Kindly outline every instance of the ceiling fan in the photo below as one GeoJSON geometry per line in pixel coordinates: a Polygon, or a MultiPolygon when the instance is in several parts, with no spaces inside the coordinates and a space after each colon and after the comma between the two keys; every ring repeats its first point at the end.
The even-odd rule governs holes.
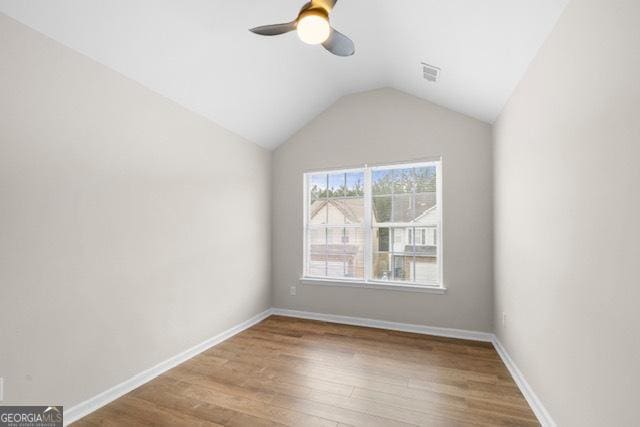
{"type": "Polygon", "coordinates": [[[340,56],[350,56],[355,53],[355,49],[353,41],[330,26],[329,21],[329,15],[338,0],[312,0],[303,6],[295,20],[285,23],[261,26],[250,29],[251,32],[265,36],[273,36],[283,34],[291,31],[296,30],[300,39],[307,44],[320,44],[331,53],[340,56]]]}

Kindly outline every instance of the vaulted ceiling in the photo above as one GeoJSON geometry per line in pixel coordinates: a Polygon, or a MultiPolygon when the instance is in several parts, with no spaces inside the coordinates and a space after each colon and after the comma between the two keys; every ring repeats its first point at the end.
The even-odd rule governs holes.
{"type": "Polygon", "coordinates": [[[332,24],[356,43],[356,55],[346,58],[333,56],[320,47],[303,44],[294,33],[271,38],[258,36],[247,31],[250,27],[293,20],[304,0],[0,0],[0,11],[148,87],[251,141],[268,148],[276,147],[343,95],[381,87],[392,87],[489,123],[496,118],[565,6],[565,0],[339,0],[332,14],[332,24]],[[438,83],[429,83],[422,78],[421,61],[443,69],[438,83]]]}

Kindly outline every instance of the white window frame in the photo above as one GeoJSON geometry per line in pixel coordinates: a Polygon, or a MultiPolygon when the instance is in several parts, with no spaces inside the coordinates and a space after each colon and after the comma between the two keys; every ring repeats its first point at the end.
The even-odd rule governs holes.
{"type": "MultiPolygon", "coordinates": [[[[442,184],[443,180],[442,165],[442,158],[437,158],[420,161],[402,162],[380,165],[365,165],[357,167],[313,170],[303,173],[303,261],[301,282],[305,284],[356,287],[375,289],[385,289],[443,294],[447,291],[444,285],[443,262],[443,221],[442,184]],[[438,216],[434,224],[421,224],[420,227],[431,226],[436,226],[437,246],[437,261],[439,278],[437,283],[419,284],[411,282],[378,280],[372,279],[372,256],[373,232],[374,226],[372,218],[372,174],[374,170],[420,167],[436,166],[436,201],[438,209],[438,216]],[[364,268],[364,279],[346,278],[335,278],[308,275],[307,255],[308,247],[308,217],[309,177],[314,174],[327,173],[335,173],[364,172],[364,225],[346,225],[346,227],[355,227],[365,229],[364,268]]],[[[381,228],[407,227],[407,223],[380,223],[381,228]]],[[[345,227],[345,225],[339,225],[335,227],[345,227]]]]}

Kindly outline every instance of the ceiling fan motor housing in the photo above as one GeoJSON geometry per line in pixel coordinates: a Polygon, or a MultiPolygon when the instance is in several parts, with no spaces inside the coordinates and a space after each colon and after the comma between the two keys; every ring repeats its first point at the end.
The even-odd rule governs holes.
{"type": "Polygon", "coordinates": [[[304,18],[306,17],[313,16],[317,16],[322,18],[329,22],[329,15],[327,11],[323,8],[319,7],[308,7],[310,8],[305,8],[299,13],[297,21],[299,21],[304,18]]]}

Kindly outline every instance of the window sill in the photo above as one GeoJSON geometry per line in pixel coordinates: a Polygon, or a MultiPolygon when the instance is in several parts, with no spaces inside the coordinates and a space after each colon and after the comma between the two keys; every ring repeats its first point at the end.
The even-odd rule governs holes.
{"type": "Polygon", "coordinates": [[[392,282],[364,281],[358,280],[336,279],[309,277],[303,277],[299,279],[302,284],[341,287],[351,287],[369,289],[388,290],[423,293],[440,294],[445,294],[448,289],[444,287],[435,285],[413,285],[404,283],[392,282]]]}

